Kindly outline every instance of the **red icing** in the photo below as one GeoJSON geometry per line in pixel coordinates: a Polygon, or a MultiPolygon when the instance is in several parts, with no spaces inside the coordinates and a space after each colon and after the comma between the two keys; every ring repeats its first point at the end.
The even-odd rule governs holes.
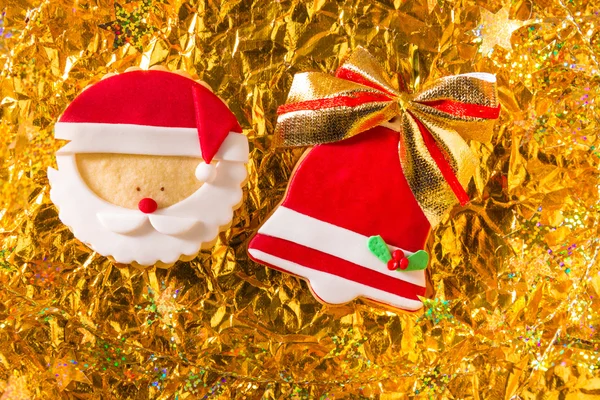
{"type": "Polygon", "coordinates": [[[232,113],[216,95],[200,84],[190,79],[173,73],[162,71],[135,71],[117,75],[98,82],[80,94],[67,108],[61,117],[59,122],[125,124],[198,129],[203,158],[210,162],[224,139],[230,131],[243,132],[232,113]]]}
{"type": "Polygon", "coordinates": [[[241,132],[242,130],[238,122],[235,117],[223,102],[216,96],[211,93],[211,97],[206,95],[207,89],[200,85],[192,87],[193,98],[196,117],[195,117],[203,159],[209,164],[230,131],[241,132]]]}
{"type": "Polygon", "coordinates": [[[384,127],[378,127],[346,140],[329,144],[315,146],[299,164],[290,182],[287,194],[282,205],[312,217],[353,231],[368,237],[380,235],[387,244],[414,252],[423,248],[430,229],[430,225],[414,197],[403,174],[398,153],[399,133],[384,127]]]}
{"type": "Polygon", "coordinates": [[[151,198],[142,198],[138,204],[138,207],[140,211],[147,214],[152,213],[156,211],[158,207],[156,201],[151,198]]]}
{"type": "Polygon", "coordinates": [[[392,259],[390,259],[387,264],[387,268],[390,270],[395,270],[399,267],[398,260],[392,259]]]}
{"type": "MultiPolygon", "coordinates": [[[[373,271],[344,260],[292,242],[269,236],[258,234],[253,239],[251,247],[283,259],[324,272],[328,273],[390,293],[412,300],[419,300],[417,296],[424,296],[426,288],[373,271]]],[[[286,271],[278,266],[268,265],[276,269],[286,271]]],[[[254,260],[264,264],[264,261],[254,260]]]]}

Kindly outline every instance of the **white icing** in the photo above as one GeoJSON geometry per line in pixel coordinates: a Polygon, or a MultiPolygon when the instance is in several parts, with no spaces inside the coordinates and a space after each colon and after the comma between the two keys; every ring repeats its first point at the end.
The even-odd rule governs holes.
{"type": "Polygon", "coordinates": [[[194,228],[201,225],[201,221],[193,218],[174,217],[170,216],[149,214],[148,217],[153,228],[159,232],[166,235],[182,235],[194,228]]]}
{"type": "Polygon", "coordinates": [[[189,197],[169,207],[156,210],[150,217],[140,212],[154,224],[142,223],[137,229],[131,230],[135,225],[124,222],[120,229],[130,232],[126,234],[117,233],[105,227],[104,222],[115,228],[114,222],[107,222],[110,218],[100,221],[96,215],[114,214],[119,213],[126,214],[138,212],[116,206],[101,199],[88,188],[79,173],[74,155],[66,154],[56,154],[58,170],[48,169],[48,176],[51,186],[50,197],[59,210],[59,217],[64,224],[70,227],[76,237],[101,255],[113,257],[117,262],[124,263],[136,262],[142,265],[152,265],[159,261],[168,264],[174,263],[182,256],[195,256],[199,251],[203,243],[210,243],[215,239],[221,227],[228,225],[231,221],[233,214],[233,208],[240,204],[242,197],[241,185],[247,174],[245,166],[242,162],[221,161],[217,164],[217,178],[210,184],[205,184],[189,197]],[[160,216],[181,218],[167,223],[160,216]],[[157,231],[156,227],[165,232],[178,232],[178,235],[166,234],[157,231]],[[184,232],[191,220],[199,221],[184,232]]]}
{"type": "Polygon", "coordinates": [[[109,231],[121,234],[128,234],[133,232],[142,227],[148,219],[143,213],[121,213],[98,213],[97,216],[102,225],[109,231]]]}
{"type": "Polygon", "coordinates": [[[211,164],[207,164],[203,160],[197,167],[195,171],[195,175],[198,180],[202,182],[209,183],[215,180],[216,174],[216,166],[211,164]]]}
{"type": "Polygon", "coordinates": [[[135,231],[144,225],[146,221],[150,221],[151,226],[160,233],[167,235],[182,235],[201,223],[198,219],[191,218],[175,217],[171,216],[148,214],[144,214],[138,211],[131,210],[116,213],[104,212],[96,214],[98,218],[106,229],[112,232],[122,234],[129,234],[135,231]]]}
{"type": "MultiPolygon", "coordinates": [[[[124,124],[90,123],[74,123],[60,122],[55,124],[55,138],[71,141],[55,153],[56,155],[82,153],[109,153],[178,156],[201,157],[201,149],[196,128],[186,128],[164,127],[124,124]]],[[[248,142],[246,136],[239,133],[230,132],[223,142],[213,159],[218,160],[247,162],[249,150],[248,142]]]]}
{"type": "MultiPolygon", "coordinates": [[[[424,270],[414,271],[390,271],[385,264],[368,249],[368,237],[358,233],[300,213],[280,205],[275,212],[264,224],[259,230],[258,233],[290,241],[301,245],[336,257],[399,280],[405,281],[422,287],[426,286],[425,274],[424,270]]],[[[401,249],[407,257],[414,253],[401,249]]],[[[388,246],[391,252],[399,248],[392,246],[388,246]]]]}
{"type": "Polygon", "coordinates": [[[300,276],[308,280],[314,294],[324,302],[331,304],[341,304],[346,303],[358,297],[364,297],[407,310],[414,311],[423,307],[420,301],[409,299],[384,291],[343,278],[335,275],[312,269],[296,263],[263,252],[255,249],[249,249],[249,253],[256,259],[278,267],[293,274],[300,276]]]}

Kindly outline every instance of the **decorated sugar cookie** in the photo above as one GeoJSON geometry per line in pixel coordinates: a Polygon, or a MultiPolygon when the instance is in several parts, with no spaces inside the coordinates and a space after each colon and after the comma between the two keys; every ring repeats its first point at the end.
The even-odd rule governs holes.
{"type": "Polygon", "coordinates": [[[212,244],[221,228],[230,224],[234,210],[242,200],[242,185],[247,175],[245,164],[248,159],[248,143],[234,115],[218,97],[200,83],[181,75],[159,70],[143,71],[139,70],[106,78],[83,91],[67,108],[55,126],[55,138],[68,141],[56,154],[58,170],[49,169],[48,174],[51,186],[50,198],[58,208],[61,221],[71,229],[76,237],[101,255],[112,257],[116,262],[149,265],[157,263],[171,264],[180,259],[195,257],[202,247],[212,244]]]}
{"type": "Polygon", "coordinates": [[[430,255],[423,249],[430,230],[455,203],[469,201],[465,189],[477,165],[477,160],[465,139],[487,140],[499,113],[494,75],[477,73],[446,77],[434,82],[415,95],[400,92],[385,75],[377,62],[364,49],[358,49],[337,72],[335,77],[320,73],[304,73],[296,75],[286,104],[279,108],[275,138],[281,146],[315,146],[307,151],[296,167],[283,200],[249,243],[249,255],[256,261],[306,279],[315,295],[325,303],[338,304],[362,297],[405,310],[418,310],[426,290],[426,270],[430,255]]]}

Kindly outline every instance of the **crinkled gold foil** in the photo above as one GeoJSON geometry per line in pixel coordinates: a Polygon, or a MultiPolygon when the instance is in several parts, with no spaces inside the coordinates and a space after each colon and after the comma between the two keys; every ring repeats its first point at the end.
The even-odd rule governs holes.
{"type": "Polygon", "coordinates": [[[557,0],[471,2],[419,0],[393,1],[254,1],[186,2],[178,0],[124,2],[118,17],[113,1],[11,0],[0,3],[1,122],[0,127],[0,388],[2,399],[109,398],[153,399],[234,398],[471,398],[478,399],[596,398],[600,363],[600,269],[598,265],[598,113],[600,37],[597,15],[600,3],[557,0]],[[323,306],[315,300],[303,281],[250,262],[245,251],[248,239],[281,198],[301,150],[270,151],[276,107],[284,102],[294,74],[301,71],[333,72],[342,58],[359,45],[368,49],[391,72],[398,73],[415,88],[432,78],[473,71],[496,72],[503,111],[490,144],[471,144],[482,161],[469,191],[475,200],[466,207],[458,207],[433,231],[429,242],[431,291],[422,313],[401,313],[358,300],[344,306],[323,306]],[[52,126],[65,107],[84,87],[110,72],[121,72],[131,66],[159,66],[184,70],[208,82],[236,113],[251,142],[250,178],[242,207],[235,215],[232,228],[221,234],[215,248],[167,270],[116,265],[88,250],[61,224],[48,197],[47,167],[54,166],[52,126]],[[525,23],[512,33],[506,21],[506,16],[525,23]],[[125,24],[116,47],[114,33],[114,21],[125,24]],[[493,13],[506,6],[510,11],[490,17],[479,5],[493,13]]]}

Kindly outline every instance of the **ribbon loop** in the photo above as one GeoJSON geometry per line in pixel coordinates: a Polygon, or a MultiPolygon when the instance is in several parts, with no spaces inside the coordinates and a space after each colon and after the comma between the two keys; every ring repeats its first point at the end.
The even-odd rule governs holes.
{"type": "Polygon", "coordinates": [[[278,109],[278,120],[275,132],[275,144],[279,146],[308,146],[344,140],[367,131],[396,117],[400,117],[399,159],[412,192],[431,224],[436,225],[448,209],[458,202],[464,204],[469,200],[465,190],[477,166],[477,160],[466,140],[488,141],[493,131],[494,120],[498,118],[500,109],[496,92],[496,81],[494,75],[483,73],[474,73],[444,77],[426,85],[423,91],[414,95],[399,91],[374,57],[359,47],[336,72],[336,76],[313,72],[297,74],[294,79],[287,102],[278,109]]]}

